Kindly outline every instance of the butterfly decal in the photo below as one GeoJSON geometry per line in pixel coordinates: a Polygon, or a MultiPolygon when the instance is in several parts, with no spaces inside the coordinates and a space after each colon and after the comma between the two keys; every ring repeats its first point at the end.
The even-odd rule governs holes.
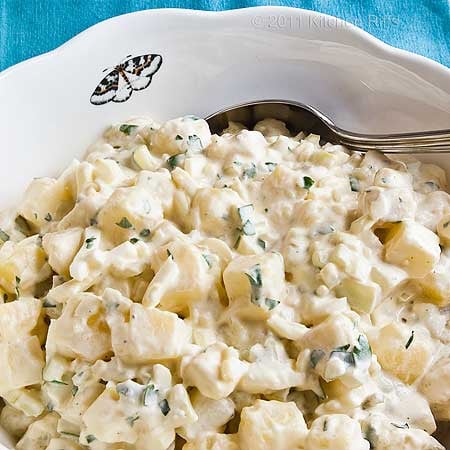
{"type": "Polygon", "coordinates": [[[160,68],[163,60],[161,55],[155,54],[147,54],[133,57],[126,59],[111,70],[100,82],[91,96],[90,101],[93,105],[102,105],[111,101],[117,103],[125,102],[129,99],[134,91],[139,91],[145,89],[150,85],[153,76],[160,68]]]}

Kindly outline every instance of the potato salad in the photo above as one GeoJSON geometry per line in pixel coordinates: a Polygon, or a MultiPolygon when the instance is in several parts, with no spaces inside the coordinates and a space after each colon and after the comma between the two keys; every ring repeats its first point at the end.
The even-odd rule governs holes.
{"type": "Polygon", "coordinates": [[[220,135],[211,135],[207,122],[192,115],[159,124],[148,118],[137,118],[112,126],[89,148],[84,161],[74,160],[58,178],[34,178],[17,210],[0,214],[0,426],[17,441],[17,450],[435,450],[445,449],[433,436],[437,421],[450,421],[450,198],[443,169],[411,158],[391,159],[377,152],[351,153],[341,146],[322,142],[318,135],[291,134],[283,122],[265,118],[252,131],[234,122],[220,135]]]}

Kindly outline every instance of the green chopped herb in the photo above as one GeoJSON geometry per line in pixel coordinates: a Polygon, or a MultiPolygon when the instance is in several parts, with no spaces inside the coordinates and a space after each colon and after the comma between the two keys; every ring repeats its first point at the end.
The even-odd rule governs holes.
{"type": "Polygon", "coordinates": [[[414,329],[411,333],[411,335],[406,343],[405,348],[408,349],[412,343],[414,338],[414,329]]]}
{"type": "Polygon", "coordinates": [[[89,444],[96,440],[96,437],[94,435],[90,434],[86,436],[86,440],[88,444],[89,444]]]}
{"type": "Polygon", "coordinates": [[[172,258],[173,260],[173,256],[169,249],[165,250],[167,251],[167,254],[168,258],[172,258]]]}
{"type": "Polygon", "coordinates": [[[319,349],[313,349],[310,355],[310,363],[313,369],[314,368],[315,368],[321,359],[325,356],[325,352],[323,350],[319,349]]]}
{"type": "Polygon", "coordinates": [[[399,424],[393,423],[391,421],[391,425],[399,429],[408,429],[410,428],[408,423],[403,424],[399,424]]]}
{"type": "Polygon", "coordinates": [[[142,238],[145,238],[149,236],[151,232],[150,231],[148,228],[143,228],[145,229],[142,229],[140,233],[139,232],[139,236],[142,238]]]}
{"type": "Polygon", "coordinates": [[[10,238],[10,237],[6,232],[1,229],[0,230],[0,238],[3,242],[7,242],[10,238]]]}
{"type": "Polygon", "coordinates": [[[177,134],[175,138],[175,140],[179,141],[177,140],[183,140],[183,137],[181,135],[177,134]]]}
{"type": "Polygon", "coordinates": [[[242,230],[243,234],[248,236],[252,236],[256,234],[256,231],[254,226],[252,222],[248,220],[243,225],[242,230]]]}
{"type": "Polygon", "coordinates": [[[85,243],[86,245],[86,249],[91,249],[93,247],[94,243],[94,242],[96,239],[96,237],[91,237],[87,239],[86,239],[85,243]]]}
{"type": "Polygon", "coordinates": [[[133,225],[131,223],[128,219],[127,217],[121,217],[123,218],[119,221],[121,222],[116,223],[116,225],[122,228],[127,229],[132,228],[133,225]]]}
{"type": "Polygon", "coordinates": [[[48,212],[44,218],[45,221],[50,222],[53,220],[52,217],[53,216],[49,213],[48,212]]]}
{"type": "Polygon", "coordinates": [[[266,242],[262,239],[258,238],[257,240],[257,244],[264,250],[266,250],[266,242]]]}
{"type": "Polygon", "coordinates": [[[183,121],[187,120],[191,120],[196,121],[201,119],[197,116],[193,115],[187,115],[183,117],[183,121]]]}
{"type": "Polygon", "coordinates": [[[239,246],[240,242],[242,238],[242,237],[243,236],[239,235],[233,247],[235,249],[237,249],[239,246]]]}
{"type": "Polygon", "coordinates": [[[443,224],[443,228],[447,228],[449,226],[450,222],[449,220],[448,222],[447,222],[443,224]]]}
{"type": "Polygon", "coordinates": [[[337,348],[330,353],[330,359],[334,357],[338,358],[345,363],[351,366],[355,366],[355,357],[353,353],[354,352],[349,352],[344,350],[340,350],[337,348]]]}
{"type": "Polygon", "coordinates": [[[183,161],[185,157],[185,153],[184,152],[172,156],[168,158],[166,162],[169,167],[170,170],[173,170],[174,168],[179,166],[183,161]]]}
{"type": "Polygon", "coordinates": [[[54,408],[54,404],[53,406],[52,402],[48,402],[50,403],[47,403],[46,408],[49,412],[52,412],[54,408]]]}
{"type": "Polygon", "coordinates": [[[358,179],[356,177],[350,176],[349,178],[350,188],[351,186],[351,191],[355,192],[359,192],[360,190],[360,183],[358,179]]]}
{"type": "Polygon", "coordinates": [[[81,436],[78,434],[69,432],[61,431],[60,430],[60,434],[64,434],[65,435],[74,437],[78,438],[81,436]]]}
{"type": "Polygon", "coordinates": [[[47,298],[45,298],[43,302],[43,307],[46,308],[55,308],[57,305],[50,302],[49,302],[47,298]]]}
{"type": "Polygon", "coordinates": [[[233,165],[234,164],[238,166],[241,166],[243,164],[239,161],[233,161],[233,165]]]}
{"type": "Polygon", "coordinates": [[[337,347],[333,350],[337,351],[346,351],[350,348],[350,344],[345,344],[347,345],[337,347]]]}
{"type": "Polygon", "coordinates": [[[190,150],[196,151],[200,151],[203,150],[203,145],[201,140],[198,136],[194,134],[195,135],[189,135],[187,139],[188,145],[190,150]]]}
{"type": "Polygon", "coordinates": [[[138,129],[138,125],[127,124],[123,124],[118,128],[120,129],[118,130],[127,135],[130,135],[137,127],[138,129]]]}
{"type": "Polygon", "coordinates": [[[8,300],[8,295],[9,294],[5,293],[4,292],[3,297],[4,302],[7,302],[8,300]]]}
{"type": "Polygon", "coordinates": [[[126,385],[122,384],[118,384],[116,387],[116,389],[117,393],[122,395],[126,397],[127,396],[129,392],[129,388],[126,385]]]}
{"type": "Polygon", "coordinates": [[[246,235],[251,236],[256,234],[256,231],[251,219],[253,212],[253,204],[249,204],[238,208],[238,213],[242,224],[242,228],[241,230],[245,236],[246,235]]]}
{"type": "Polygon", "coordinates": [[[75,396],[77,393],[79,389],[79,387],[75,385],[73,385],[71,390],[72,394],[72,396],[75,396]]]}
{"type": "Polygon", "coordinates": [[[202,254],[202,256],[206,262],[210,269],[212,266],[212,260],[210,255],[206,254],[202,254]]]}
{"type": "Polygon", "coordinates": [[[315,182],[312,178],[308,176],[304,176],[303,179],[303,187],[308,190],[313,186],[315,182]]]}
{"type": "Polygon", "coordinates": [[[52,380],[50,381],[47,382],[50,383],[61,385],[68,385],[68,383],[58,380],[52,380]]]}
{"type": "MultiPolygon", "coordinates": [[[[19,231],[23,234],[27,236],[31,236],[31,229],[29,224],[26,219],[22,216],[18,215],[20,216],[16,216],[15,223],[19,231]]],[[[36,220],[37,218],[37,213],[36,215],[36,220]]]]}
{"type": "Polygon", "coordinates": [[[149,384],[144,388],[142,400],[144,406],[149,406],[151,402],[151,398],[158,392],[155,388],[154,384],[149,384]]]}
{"type": "Polygon", "coordinates": [[[270,172],[274,171],[277,165],[277,163],[271,162],[266,162],[265,165],[267,168],[269,172],[270,172]]]}
{"type": "Polygon", "coordinates": [[[280,304],[280,301],[268,298],[265,299],[265,304],[268,310],[270,311],[274,309],[274,308],[280,304]]]}
{"type": "Polygon", "coordinates": [[[251,165],[243,171],[243,174],[244,178],[254,178],[256,175],[256,167],[254,163],[251,163],[251,165]]]}
{"type": "Polygon", "coordinates": [[[270,210],[268,208],[264,208],[264,210],[266,213],[270,210]]]}
{"type": "Polygon", "coordinates": [[[260,293],[262,286],[262,279],[261,268],[260,264],[257,264],[251,268],[249,272],[245,272],[245,276],[246,275],[250,283],[252,291],[251,298],[252,303],[259,304],[260,297],[260,293]]]}
{"type": "Polygon", "coordinates": [[[168,402],[167,399],[162,399],[158,404],[163,415],[166,416],[170,411],[170,407],[168,402]]]}
{"type": "Polygon", "coordinates": [[[328,428],[328,422],[326,418],[323,423],[323,431],[326,432],[328,428]]]}
{"type": "Polygon", "coordinates": [[[131,238],[130,241],[132,244],[136,244],[139,240],[138,238],[131,238]]]}
{"type": "Polygon", "coordinates": [[[359,335],[358,340],[358,344],[354,346],[353,353],[355,357],[356,360],[362,360],[366,359],[371,358],[372,354],[372,351],[369,343],[365,335],[359,335]]]}
{"type": "Polygon", "coordinates": [[[136,413],[132,416],[128,416],[126,420],[130,427],[133,427],[135,422],[141,417],[137,414],[139,413],[136,413]]]}

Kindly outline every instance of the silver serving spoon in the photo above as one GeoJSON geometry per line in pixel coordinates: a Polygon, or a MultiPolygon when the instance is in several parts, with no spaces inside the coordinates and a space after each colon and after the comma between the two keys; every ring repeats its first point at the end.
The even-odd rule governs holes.
{"type": "Polygon", "coordinates": [[[241,123],[250,129],[259,121],[266,118],[278,119],[286,123],[288,129],[295,134],[301,131],[318,134],[324,141],[343,145],[352,150],[364,152],[371,150],[377,150],[387,153],[450,153],[450,129],[419,132],[392,134],[363,134],[351,132],[336,126],[330,118],[314,107],[297,102],[278,100],[262,100],[233,106],[217,112],[206,117],[212,133],[220,133],[227,127],[230,121],[241,123]]]}

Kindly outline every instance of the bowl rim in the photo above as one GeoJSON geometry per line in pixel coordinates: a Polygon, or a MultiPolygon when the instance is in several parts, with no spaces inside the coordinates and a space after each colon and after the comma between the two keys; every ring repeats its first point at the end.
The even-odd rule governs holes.
{"type": "Polygon", "coordinates": [[[431,69],[445,77],[450,77],[450,68],[434,60],[422,55],[390,45],[366,31],[348,21],[332,15],[308,9],[284,6],[267,6],[267,5],[216,11],[181,8],[164,8],[146,9],[114,16],[94,24],[75,35],[64,43],[49,51],[24,60],[9,67],[0,72],[0,82],[5,78],[13,75],[17,71],[31,64],[57,55],[61,52],[67,50],[77,42],[96,30],[110,25],[125,19],[131,19],[138,16],[168,14],[191,16],[210,18],[232,16],[240,16],[244,17],[258,13],[269,15],[274,14],[308,15],[319,19],[336,20],[345,27],[347,31],[359,39],[359,43],[365,45],[368,50],[375,50],[390,56],[390,59],[397,59],[417,64],[426,69],[431,69]]]}

